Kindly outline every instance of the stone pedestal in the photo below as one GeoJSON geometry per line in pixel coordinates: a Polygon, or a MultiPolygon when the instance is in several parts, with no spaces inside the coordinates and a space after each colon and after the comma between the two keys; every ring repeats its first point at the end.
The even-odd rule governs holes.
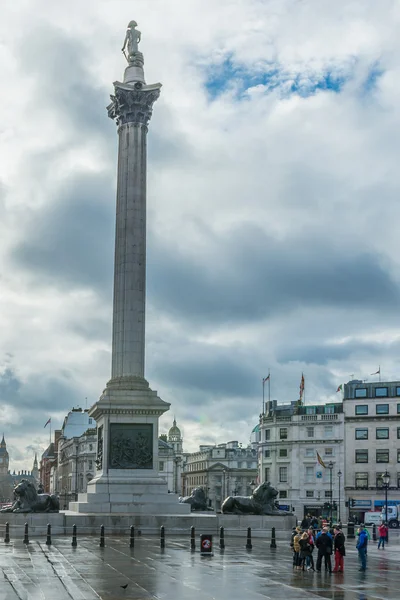
{"type": "Polygon", "coordinates": [[[129,64],[125,71],[124,83],[115,82],[111,103],[107,108],[109,117],[117,122],[119,140],[116,215],[112,356],[111,378],[99,400],[88,412],[96,420],[98,437],[97,475],[88,485],[87,494],[80,494],[77,502],[70,503],[69,509],[82,513],[185,514],[191,511],[188,505],[178,504],[177,497],[168,493],[166,482],[158,476],[158,419],[171,406],[159,398],[156,392],[151,390],[145,378],[145,306],[146,284],[146,208],[147,132],[154,102],[159,98],[161,84],[146,85],[144,76],[143,56],[140,52],[129,53],[129,64]]]}

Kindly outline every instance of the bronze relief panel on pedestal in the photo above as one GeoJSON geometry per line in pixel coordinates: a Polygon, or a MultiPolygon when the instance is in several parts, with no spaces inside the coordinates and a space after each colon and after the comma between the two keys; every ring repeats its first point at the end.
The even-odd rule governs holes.
{"type": "Polygon", "coordinates": [[[110,430],[109,459],[109,469],[153,469],[153,424],[146,424],[110,423],[110,430]]]}

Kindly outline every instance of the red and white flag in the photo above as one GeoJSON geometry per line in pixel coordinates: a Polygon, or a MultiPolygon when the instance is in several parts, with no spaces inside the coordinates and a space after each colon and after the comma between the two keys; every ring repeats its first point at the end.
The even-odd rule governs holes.
{"type": "Polygon", "coordinates": [[[50,422],[51,424],[51,419],[50,417],[46,423],[45,422],[44,428],[46,428],[46,427],[50,422]]]}

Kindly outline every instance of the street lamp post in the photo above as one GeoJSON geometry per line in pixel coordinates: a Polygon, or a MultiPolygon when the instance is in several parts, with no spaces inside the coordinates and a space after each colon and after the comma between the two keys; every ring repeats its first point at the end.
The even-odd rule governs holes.
{"type": "Polygon", "coordinates": [[[339,485],[338,483],[339,488],[338,501],[338,521],[340,524],[341,518],[340,511],[341,493],[341,480],[342,472],[339,470],[337,474],[339,485]]]}
{"type": "MultiPolygon", "coordinates": [[[[388,514],[388,492],[390,481],[390,475],[386,469],[385,473],[382,476],[383,485],[385,490],[385,520],[387,524],[388,525],[389,525],[388,514]]],[[[387,535],[387,539],[388,541],[388,537],[387,535]]]]}
{"type": "Polygon", "coordinates": [[[332,518],[333,500],[332,482],[332,478],[333,464],[331,460],[328,465],[329,470],[330,474],[330,523],[332,523],[332,518]]]}

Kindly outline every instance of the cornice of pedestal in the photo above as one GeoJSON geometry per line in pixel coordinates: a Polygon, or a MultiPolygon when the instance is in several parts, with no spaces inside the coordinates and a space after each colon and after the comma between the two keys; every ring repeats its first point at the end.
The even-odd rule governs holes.
{"type": "Polygon", "coordinates": [[[161,85],[160,83],[149,85],[138,82],[131,85],[126,83],[114,82],[114,86],[115,94],[110,96],[112,101],[107,107],[108,115],[111,119],[115,120],[118,127],[128,123],[145,126],[147,126],[152,115],[153,104],[158,98],[160,94],[161,85]]]}

